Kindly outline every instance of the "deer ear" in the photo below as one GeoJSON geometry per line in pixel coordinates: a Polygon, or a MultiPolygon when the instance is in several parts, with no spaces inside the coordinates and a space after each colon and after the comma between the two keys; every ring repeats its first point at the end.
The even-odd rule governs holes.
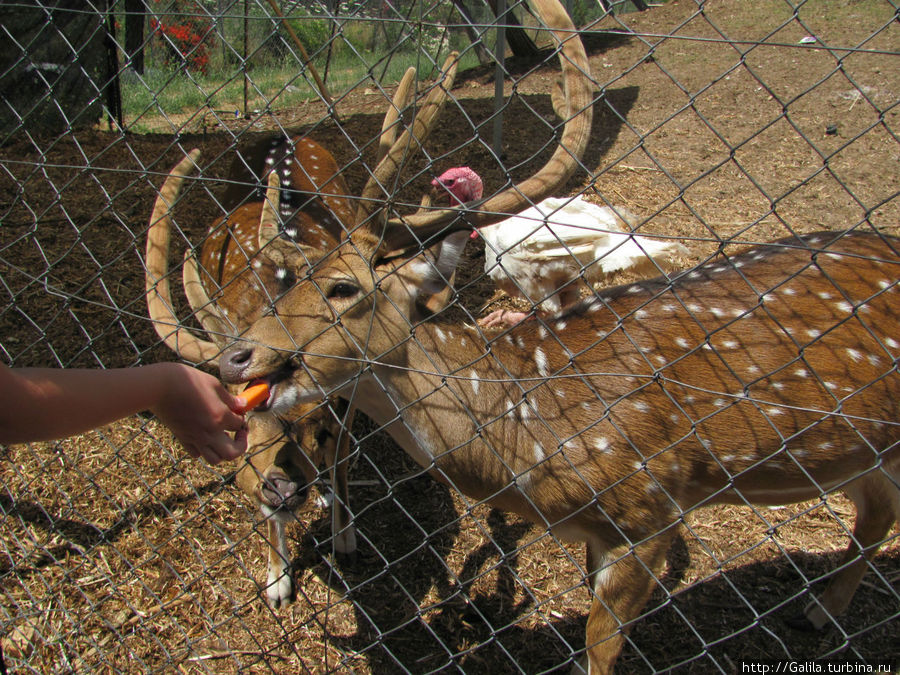
{"type": "Polygon", "coordinates": [[[462,253],[468,239],[468,232],[457,232],[448,236],[439,243],[423,251],[411,259],[403,267],[403,276],[412,276],[418,295],[432,295],[440,292],[447,286],[459,262],[462,253]]]}

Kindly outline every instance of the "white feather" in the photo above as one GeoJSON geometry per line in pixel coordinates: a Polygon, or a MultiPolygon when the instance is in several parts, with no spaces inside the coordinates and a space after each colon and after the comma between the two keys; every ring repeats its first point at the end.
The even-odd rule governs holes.
{"type": "Polygon", "coordinates": [[[561,306],[560,289],[583,274],[590,283],[597,283],[609,274],[625,270],[644,268],[656,273],[654,262],[667,262],[673,255],[686,251],[679,243],[632,234],[624,229],[624,222],[613,209],[592,204],[580,197],[572,198],[548,198],[533,207],[500,222],[479,230],[485,241],[485,270],[498,285],[511,294],[522,295],[548,312],[558,311],[561,306]]]}

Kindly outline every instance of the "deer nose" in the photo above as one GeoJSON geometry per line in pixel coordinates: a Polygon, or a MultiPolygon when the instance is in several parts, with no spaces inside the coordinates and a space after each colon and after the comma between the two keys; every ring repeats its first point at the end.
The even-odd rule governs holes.
{"type": "Polygon", "coordinates": [[[283,508],[292,509],[296,508],[306,500],[307,492],[306,487],[292,480],[280,469],[273,467],[262,480],[260,487],[260,496],[263,502],[273,508],[283,508]]]}
{"type": "Polygon", "coordinates": [[[219,367],[221,379],[225,382],[231,384],[236,384],[247,380],[246,373],[251,365],[254,349],[249,345],[240,343],[236,343],[224,351],[220,359],[219,367]]]}

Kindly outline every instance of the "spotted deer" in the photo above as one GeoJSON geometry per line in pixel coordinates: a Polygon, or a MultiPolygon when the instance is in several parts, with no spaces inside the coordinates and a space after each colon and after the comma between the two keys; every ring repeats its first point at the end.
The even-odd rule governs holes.
{"type": "MultiPolygon", "coordinates": [[[[193,335],[175,315],[170,293],[168,252],[172,228],[171,208],[175,204],[182,181],[200,158],[196,150],[178,165],[161,188],[151,219],[146,253],[148,309],[157,331],[169,347],[186,360],[215,364],[224,345],[258,319],[277,295],[289,287],[295,270],[288,271],[259,244],[260,221],[270,205],[263,203],[263,195],[234,194],[242,183],[232,182],[231,195],[222,200],[236,206],[229,215],[214,221],[196,259],[189,251],[183,267],[183,285],[192,311],[210,339],[205,340],[193,335]]],[[[268,559],[267,599],[274,607],[290,600],[292,593],[285,525],[306,500],[309,486],[318,478],[321,465],[333,467],[334,502],[333,525],[335,551],[351,555],[357,546],[348,508],[347,468],[348,438],[332,409],[319,403],[300,404],[283,413],[280,421],[270,415],[249,415],[249,448],[244,466],[237,472],[236,483],[256,503],[267,523],[268,559]]],[[[341,224],[353,222],[355,215],[348,200],[349,190],[331,153],[310,138],[268,140],[259,161],[248,160],[260,177],[274,171],[279,177],[279,205],[284,227],[270,236],[282,236],[324,252],[336,246],[341,224]]],[[[235,163],[242,167],[245,158],[238,158],[235,163]]]]}
{"type": "MultiPolygon", "coordinates": [[[[594,674],[610,672],[632,627],[662,574],[666,552],[686,514],[702,506],[721,503],[785,504],[844,491],[858,507],[853,536],[842,563],[821,596],[812,600],[804,613],[811,626],[821,627],[847,607],[869,563],[900,514],[898,430],[900,316],[896,311],[900,272],[900,240],[877,232],[824,232],[753,247],[723,246],[719,257],[686,271],[601,291],[553,317],[485,333],[475,326],[450,323],[439,314],[421,321],[415,313],[417,296],[441,290],[457,264],[461,246],[447,244],[448,235],[517,211],[562,187],[584,150],[590,127],[591,86],[585,55],[567,16],[555,0],[539,0],[538,10],[559,44],[564,81],[566,122],[555,155],[533,176],[474,207],[370,219],[313,262],[302,279],[221,356],[220,373],[231,385],[263,379],[272,389],[269,405],[277,411],[327,395],[349,396],[413,458],[439,479],[470,496],[536,521],[558,537],[586,543],[585,579],[591,594],[584,658],[573,669],[594,674]],[[420,254],[420,242],[444,241],[435,259],[420,254]]],[[[301,258],[287,241],[271,241],[288,257],[301,258]]]]}
{"type": "MultiPolygon", "coordinates": [[[[311,139],[299,137],[253,148],[237,159],[223,204],[235,207],[231,214],[214,222],[201,248],[199,261],[189,251],[183,265],[183,284],[192,312],[212,341],[196,337],[176,316],[171,298],[168,258],[172,226],[171,210],[186,176],[197,166],[200,151],[194,150],[171,171],[157,198],[148,232],[146,292],[149,312],[159,335],[171,349],[189,361],[215,363],[228,339],[241,334],[269,308],[276,297],[296,282],[306,263],[295,256],[288,261],[274,241],[283,240],[315,259],[336,247],[341,235],[369,215],[367,208],[351,206],[350,191],[331,152],[311,139]],[[247,187],[267,175],[273,191],[269,198],[247,187]]],[[[353,418],[352,408],[311,402],[279,410],[279,420],[268,414],[252,414],[248,421],[250,432],[246,465],[237,473],[236,482],[260,509],[267,523],[268,559],[267,598],[276,607],[291,600],[293,588],[289,571],[285,524],[306,501],[309,486],[318,478],[320,466],[330,466],[335,496],[332,514],[333,545],[338,554],[351,555],[356,551],[356,533],[351,521],[347,472],[349,445],[348,427],[353,418]]],[[[432,87],[413,126],[398,137],[400,115],[415,94],[415,68],[408,69],[397,88],[382,125],[375,169],[362,191],[363,205],[371,201],[392,168],[402,162],[398,155],[411,144],[423,142],[456,74],[458,53],[448,56],[438,85],[432,87]]],[[[442,307],[448,296],[424,298],[422,310],[432,312],[442,307]]]]}

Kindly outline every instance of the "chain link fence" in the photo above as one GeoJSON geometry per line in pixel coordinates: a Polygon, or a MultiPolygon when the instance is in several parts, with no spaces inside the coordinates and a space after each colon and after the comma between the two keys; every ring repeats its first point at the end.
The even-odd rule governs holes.
{"type": "MultiPolygon", "coordinates": [[[[488,197],[534,174],[551,156],[565,131],[551,94],[560,69],[556,45],[538,14],[524,3],[211,0],[31,0],[0,5],[4,46],[0,71],[0,223],[0,353],[10,367],[115,368],[177,359],[147,316],[145,247],[154,204],[166,174],[195,147],[203,153],[173,208],[172,309],[198,335],[203,321],[181,291],[182,253],[200,254],[212,224],[242,203],[261,204],[262,158],[248,159],[273,138],[309,137],[332,153],[352,195],[361,195],[377,164],[382,123],[404,70],[416,68],[417,104],[441,81],[440,66],[453,50],[460,68],[435,130],[377,191],[394,212],[412,213],[426,194],[447,197],[431,182],[453,166],[475,169],[488,197]]],[[[320,425],[350,438],[349,495],[333,494],[333,470],[325,460],[306,500],[280,533],[259,512],[261,480],[247,493],[235,466],[214,468],[185,456],[169,431],[151,415],[138,415],[63,441],[3,446],[0,468],[0,646],[9,672],[546,672],[572,668],[583,655],[591,598],[584,546],[432,478],[374,422],[333,402],[319,406],[290,430],[305,447],[325,444],[320,425]],[[274,604],[266,556],[284,535],[294,598],[274,604]],[[333,530],[329,506],[347,500],[356,550],[333,530]],[[305,444],[302,429],[320,434],[305,444]]],[[[570,1],[566,7],[588,54],[593,128],[572,176],[555,194],[610,209],[635,231],[672,248],[648,267],[591,276],[592,262],[577,261],[565,284],[573,280],[578,294],[726,257],[732,248],[825,229],[900,234],[900,7],[892,0],[605,2],[570,1]]],[[[820,631],[801,631],[791,625],[840,560],[853,531],[854,503],[836,491],[794,505],[754,506],[738,491],[733,503],[685,509],[675,519],[683,524],[616,664],[619,672],[744,672],[773,661],[895,667],[900,656],[900,547],[895,528],[886,536],[849,608],[820,631]]],[[[523,312],[546,328],[556,328],[535,304],[548,298],[520,277],[504,284],[484,257],[510,252],[478,238],[467,242],[451,294],[429,310],[470,327],[494,310],[523,312]]],[[[878,447],[890,485],[878,509],[897,509],[897,403],[886,401],[876,424],[892,441],[878,447]]],[[[878,385],[897,388],[896,333],[884,336],[878,385]]],[[[886,290],[897,295],[897,256],[886,266],[886,290]]],[[[401,110],[400,127],[413,126],[412,106],[401,110]]],[[[475,329],[491,345],[498,329],[475,329]]],[[[458,388],[478,391],[467,371],[458,388]]],[[[570,258],[575,244],[553,237],[570,258]]]]}

